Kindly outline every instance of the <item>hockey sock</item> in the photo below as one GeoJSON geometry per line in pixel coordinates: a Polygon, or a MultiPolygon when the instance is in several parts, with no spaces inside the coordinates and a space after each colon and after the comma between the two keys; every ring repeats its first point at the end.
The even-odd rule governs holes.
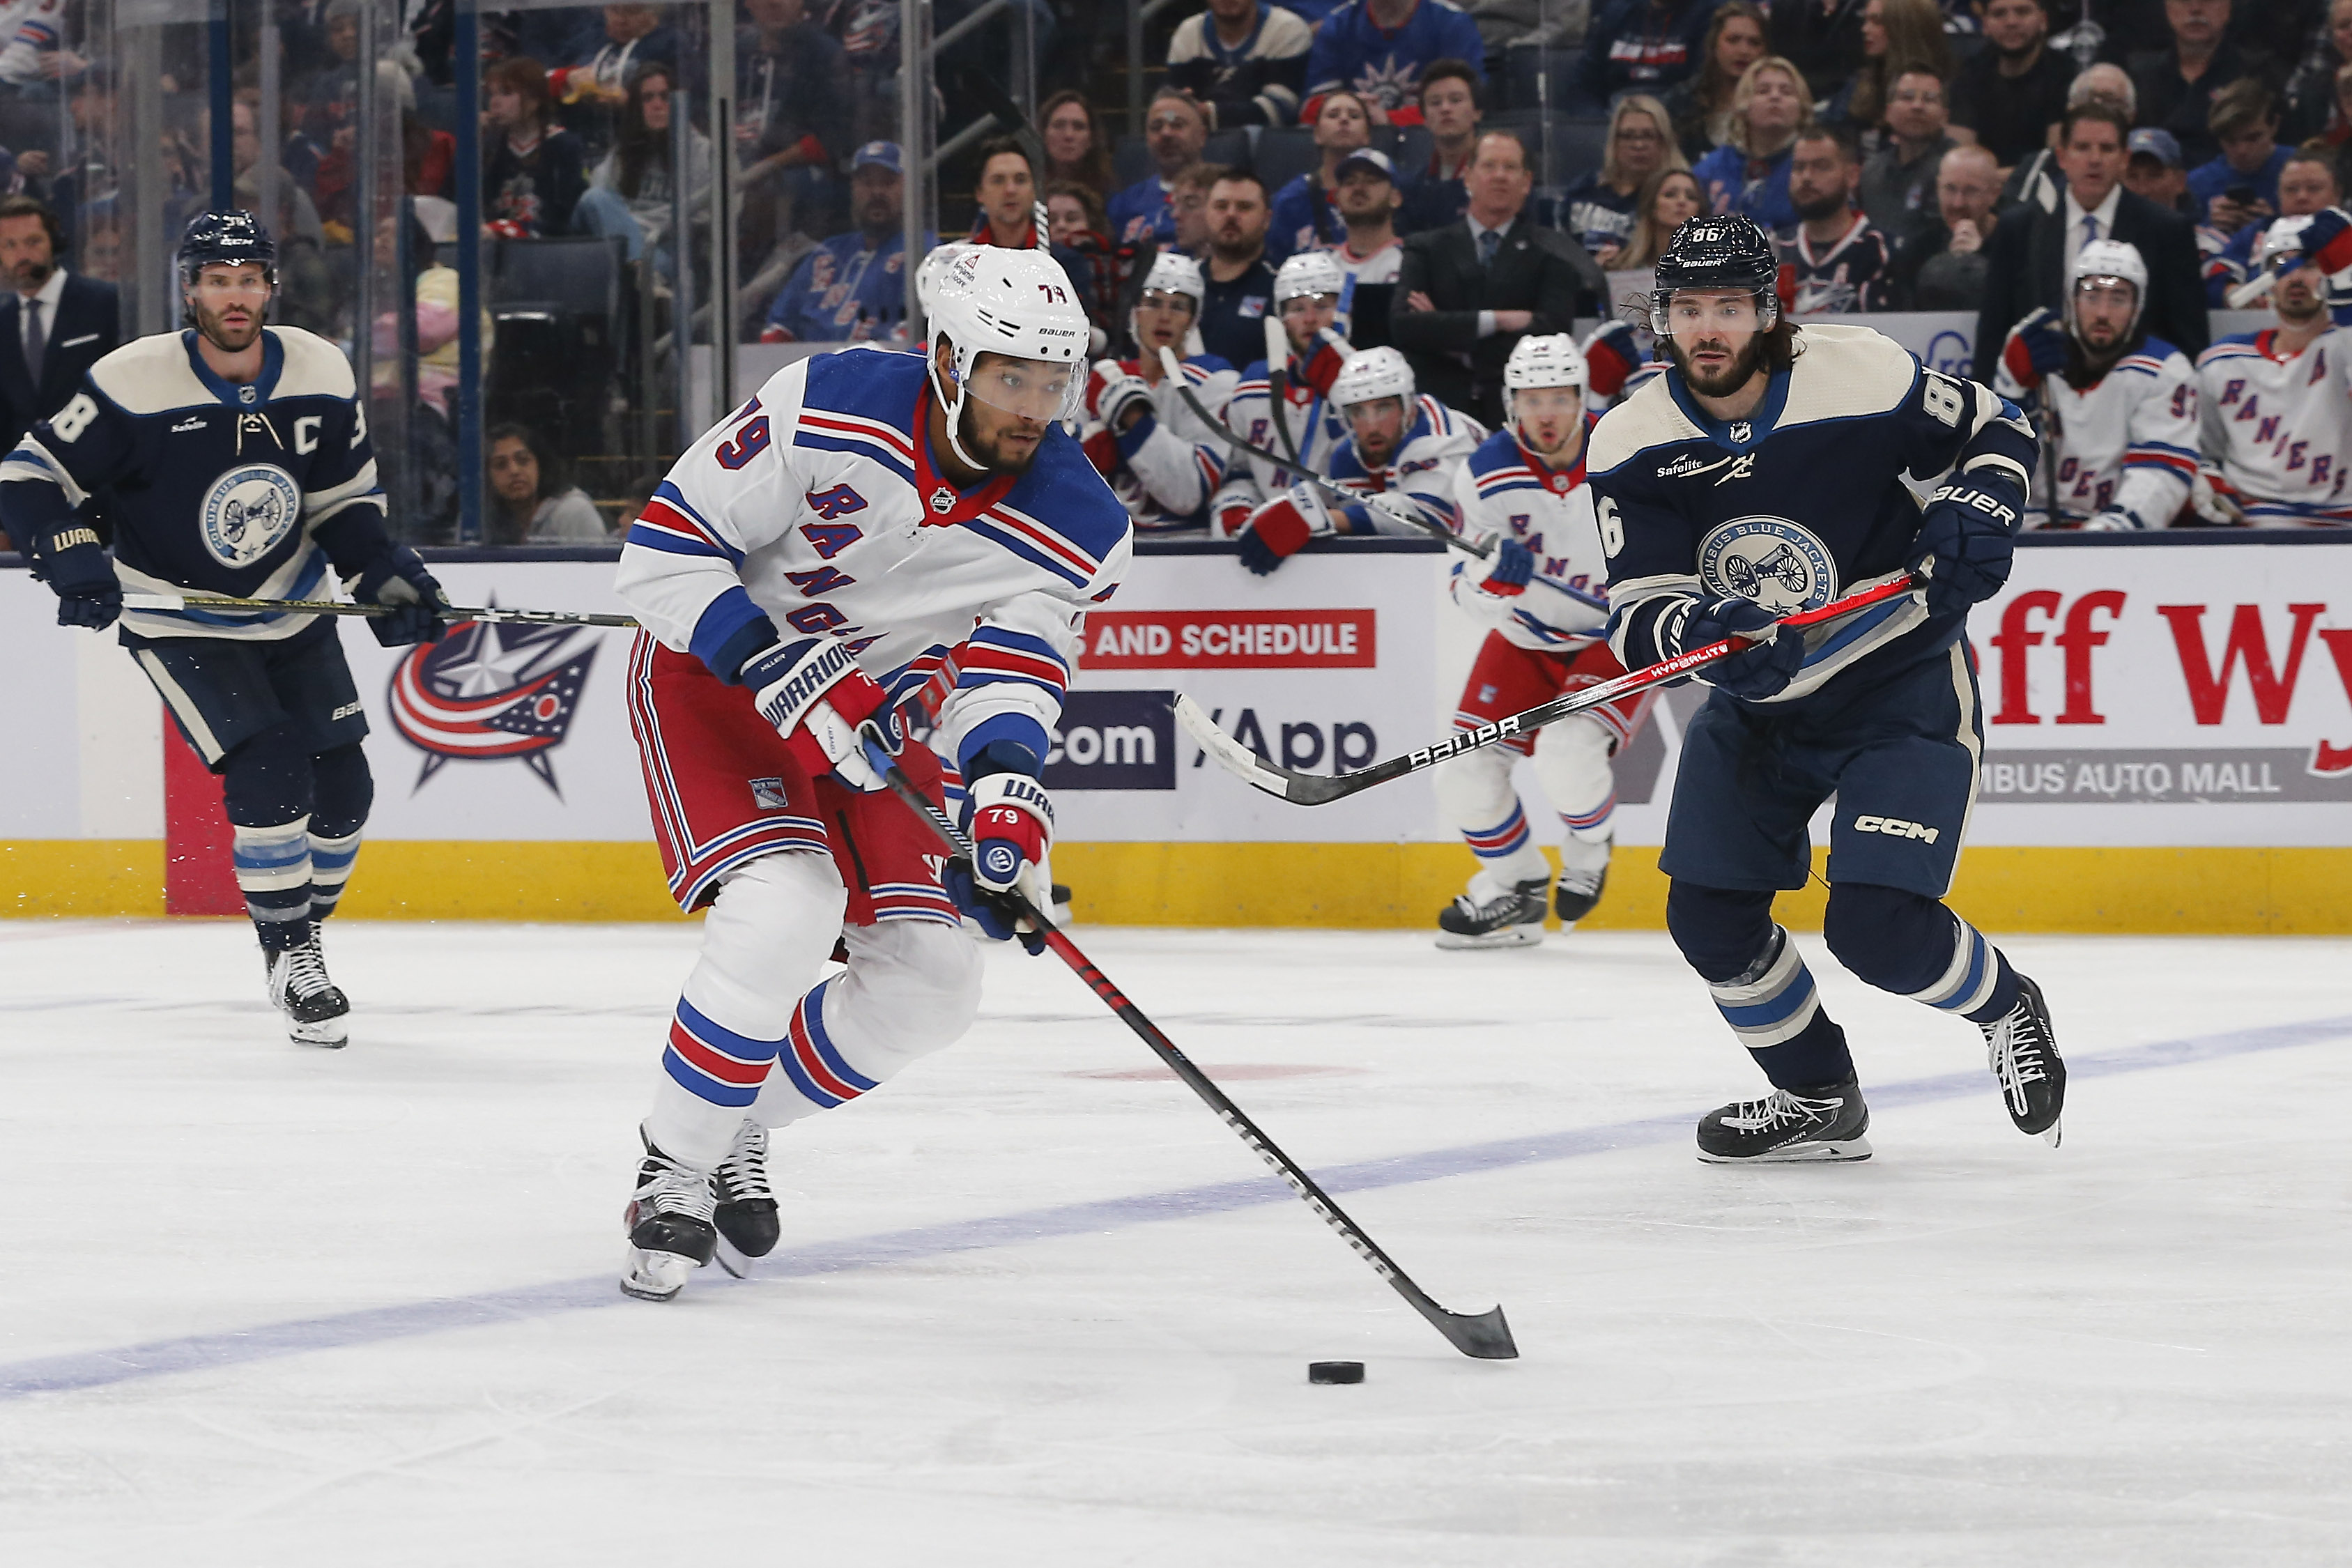
{"type": "Polygon", "coordinates": [[[1550,877],[1550,866],[1533,841],[1525,813],[1510,778],[1517,753],[1509,746],[1499,746],[1455,759],[1432,777],[1442,816],[1454,826],[1494,881],[1504,887],[1550,877]]]}
{"type": "Polygon", "coordinates": [[[808,990],[793,1009],[781,1052],[781,1069],[770,1077],[752,1111],[754,1119],[771,1129],[845,1103],[886,1082],[915,1059],[950,1045],[965,1032],[977,1011],[982,966],[978,947],[958,927],[925,919],[892,919],[843,931],[848,968],[808,990]]]}
{"type": "Polygon", "coordinates": [[[1606,845],[1613,836],[1614,783],[1611,761],[1617,737],[1610,727],[1591,714],[1576,714],[1540,732],[1532,759],[1545,791],[1572,837],[1594,845],[1606,845]]]}
{"type": "Polygon", "coordinates": [[[1814,982],[1788,933],[1770,921],[1771,891],[1714,889],[1676,879],[1670,887],[1667,910],[1668,929],[1686,959],[1706,983],[1719,1012],[1775,1087],[1803,1090],[1844,1080],[1854,1070],[1843,1031],[1822,1007],[1814,982]]]}
{"type": "Polygon", "coordinates": [[[1979,1022],[1990,1022],[2008,1014],[2019,994],[2015,973],[2003,955],[1979,931],[1936,900],[1913,891],[1872,884],[1843,884],[1833,887],[1823,930],[1833,953],[1859,977],[1882,989],[1979,1022]]]}
{"type": "Polygon", "coordinates": [[[274,953],[299,946],[308,937],[312,875],[308,816],[269,827],[234,826],[232,849],[234,871],[264,951],[274,953]]]}
{"type": "Polygon", "coordinates": [[[309,837],[310,877],[309,890],[310,917],[314,921],[322,921],[333,913],[352,870],[362,837],[358,831],[341,837],[330,837],[312,833],[309,837]]]}
{"type": "Polygon", "coordinates": [[[353,869],[364,823],[373,801],[373,782],[362,746],[353,743],[318,754],[312,760],[315,801],[311,825],[311,919],[323,920],[333,912],[353,869]]]}
{"type": "Polygon", "coordinates": [[[1549,879],[1551,867],[1534,842],[1522,805],[1514,799],[1507,817],[1490,826],[1462,829],[1462,837],[1480,862],[1480,869],[1489,872],[1497,881],[1506,886],[1539,879],[1549,879]]]}

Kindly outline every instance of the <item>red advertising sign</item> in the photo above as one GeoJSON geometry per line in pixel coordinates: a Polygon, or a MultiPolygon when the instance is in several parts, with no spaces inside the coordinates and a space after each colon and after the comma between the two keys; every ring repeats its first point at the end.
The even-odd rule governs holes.
{"type": "Polygon", "coordinates": [[[1083,666],[1089,669],[1257,668],[1370,668],[1377,664],[1376,611],[1365,609],[1096,611],[1087,615],[1083,666]]]}

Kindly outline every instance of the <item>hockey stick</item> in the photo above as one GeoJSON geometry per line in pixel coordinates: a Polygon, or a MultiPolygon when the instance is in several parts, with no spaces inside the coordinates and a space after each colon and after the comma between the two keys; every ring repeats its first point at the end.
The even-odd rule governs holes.
{"type": "Polygon", "coordinates": [[[1286,333],[1278,319],[1268,317],[1264,323],[1271,396],[1269,413],[1284,450],[1290,454],[1292,466],[1300,471],[1307,471],[1298,445],[1292,434],[1286,415],[1288,382],[1287,373],[1288,343],[1286,333]]]}
{"type": "MultiPolygon", "coordinates": [[[[121,598],[125,609],[172,612],[192,609],[263,610],[296,614],[381,617],[394,614],[401,606],[355,604],[342,601],[282,600],[138,593],[125,593],[121,598]]],[[[452,623],[473,621],[543,626],[591,626],[635,628],[641,624],[633,617],[608,614],[492,607],[465,607],[443,605],[437,611],[442,620],[452,623]]]]}
{"type": "MultiPolygon", "coordinates": [[[[1173,706],[1178,722],[1219,764],[1258,790],[1302,805],[1320,805],[1433,766],[1450,758],[1535,731],[1571,714],[1670,682],[1754,642],[1737,636],[1683,653],[1661,663],[1548,701],[1523,711],[1345,774],[1328,776],[1307,774],[1267,761],[1223,732],[1188,696],[1179,695],[1173,706]]],[[[1780,627],[1801,627],[1822,623],[1916,591],[1928,581],[1920,568],[1911,573],[1813,610],[1790,615],[1777,623],[1780,627]]]]}
{"type": "MultiPolygon", "coordinates": [[[[1042,912],[1017,890],[1008,896],[1016,912],[1033,924],[1045,942],[1144,1043],[1389,1284],[1461,1352],[1477,1359],[1515,1359],[1518,1352],[1500,1306],[1479,1315],[1449,1312],[1423,1292],[1302,1168],[1290,1159],[1042,912]]],[[[894,763],[885,775],[892,791],[923,820],[952,855],[970,862],[971,848],[943,814],[894,763]]],[[[869,760],[885,762],[869,744],[869,760]]]]}
{"type": "MultiPolygon", "coordinates": [[[[1297,472],[1307,482],[1347,505],[1357,505],[1368,500],[1364,494],[1346,489],[1327,478],[1242,437],[1209,411],[1182,375],[1181,363],[1171,348],[1162,345],[1160,351],[1163,373],[1169,378],[1185,405],[1210,431],[1234,449],[1269,463],[1276,468],[1297,472]]],[[[1491,556],[1494,547],[1491,542],[1468,540],[1433,521],[1415,516],[1413,524],[1446,545],[1482,559],[1491,556]]]]}
{"type": "Polygon", "coordinates": [[[2225,296],[2227,303],[2231,309],[2244,309],[2252,305],[2274,286],[2278,276],[2276,270],[2266,270],[2229,289],[2225,296]]]}

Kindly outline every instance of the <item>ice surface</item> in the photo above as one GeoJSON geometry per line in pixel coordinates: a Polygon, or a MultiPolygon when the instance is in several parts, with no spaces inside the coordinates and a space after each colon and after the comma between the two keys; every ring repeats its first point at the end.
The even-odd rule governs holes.
{"type": "Polygon", "coordinates": [[[0,1131],[12,1199],[0,1289],[0,1563],[167,1564],[2308,1564],[2352,1559],[2352,1267],[2341,1112],[2352,1089],[2352,942],[2023,937],[2007,946],[2046,986],[2076,1079],[2058,1152],[2009,1127],[1970,1027],[1867,991],[1801,938],[1860,1056],[1879,1158],[1862,1166],[1724,1171],[1691,1158],[1691,1121],[1757,1080],[1663,936],[1580,933],[1524,952],[1439,954],[1413,933],[1079,931],[1099,962],[1447,1307],[1507,1306],[1524,1359],[1468,1362],[1402,1304],[1050,958],[992,957],[984,1019],[963,1044],[779,1140],[786,1244],[751,1283],[707,1271],[672,1305],[626,1302],[613,1284],[635,1136],[691,928],[350,924],[330,930],[330,960],[359,1007],[347,1052],[294,1048],[274,1028],[247,930],[229,922],[0,924],[0,1131]],[[1364,1360],[1363,1386],[1308,1386],[1307,1361],[1364,1360]]]}

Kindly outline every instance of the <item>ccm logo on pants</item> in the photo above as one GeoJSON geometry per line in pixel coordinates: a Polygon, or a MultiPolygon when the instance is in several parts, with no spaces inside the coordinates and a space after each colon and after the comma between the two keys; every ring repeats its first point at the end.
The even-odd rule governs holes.
{"type": "Polygon", "coordinates": [[[1932,845],[1938,837],[1939,829],[1906,820],[1875,816],[1861,816],[1854,818],[1853,826],[1859,831],[1920,840],[1932,845]]]}

